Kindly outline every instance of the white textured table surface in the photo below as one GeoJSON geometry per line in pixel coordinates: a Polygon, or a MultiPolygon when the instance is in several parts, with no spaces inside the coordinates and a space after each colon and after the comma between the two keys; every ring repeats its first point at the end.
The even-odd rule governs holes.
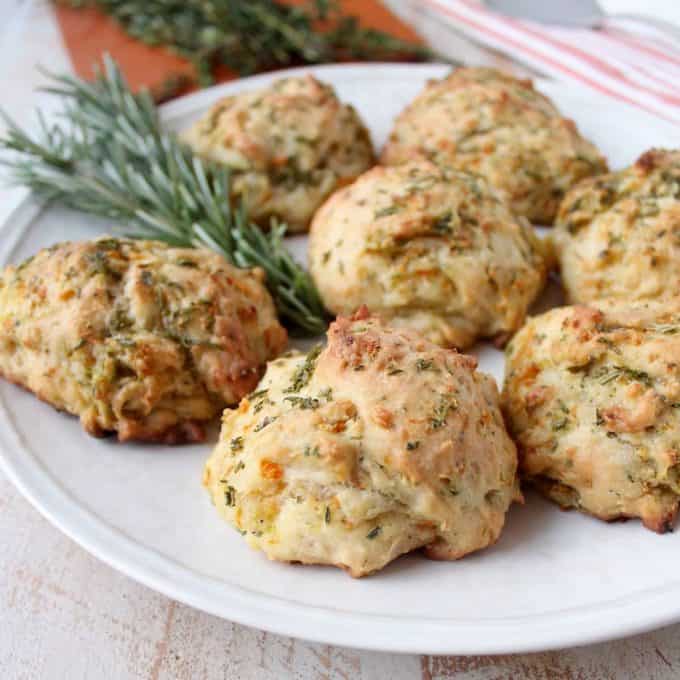
{"type": "MultiPolygon", "coordinates": [[[[421,657],[361,652],[298,641],[253,630],[198,612],[145,588],[100,563],[51,526],[0,475],[0,680],[150,679],[205,680],[219,679],[262,680],[341,678],[349,680],[431,680],[452,678],[474,680],[611,680],[617,678],[674,680],[680,677],[680,625],[625,640],[578,649],[527,655],[488,657],[421,657]]],[[[36,63],[43,63],[56,71],[70,68],[55,25],[44,0],[0,0],[3,19],[0,29],[0,80],[3,84],[0,105],[21,120],[35,103],[36,63]]],[[[11,192],[0,190],[0,221],[11,192]]],[[[658,4],[673,5],[676,0],[657,0],[658,4]]]]}

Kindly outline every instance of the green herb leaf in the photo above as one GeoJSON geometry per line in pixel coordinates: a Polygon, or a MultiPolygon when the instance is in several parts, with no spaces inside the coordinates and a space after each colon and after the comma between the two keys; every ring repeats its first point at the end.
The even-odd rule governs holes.
{"type": "Polygon", "coordinates": [[[313,410],[317,409],[320,405],[319,399],[311,397],[288,396],[284,398],[284,401],[289,401],[292,406],[299,408],[302,410],[313,410]]]}
{"type": "Polygon", "coordinates": [[[623,379],[640,382],[648,386],[652,386],[653,380],[649,374],[643,371],[624,366],[603,366],[598,371],[596,376],[600,384],[605,385],[619,379],[623,379]]]}
{"type": "Polygon", "coordinates": [[[304,360],[298,367],[293,374],[291,384],[283,391],[287,393],[298,392],[309,383],[314,372],[317,359],[323,348],[323,345],[317,345],[309,351],[304,360]]]}
{"type": "Polygon", "coordinates": [[[416,360],[415,365],[418,372],[427,371],[427,370],[438,372],[438,369],[434,365],[433,360],[420,358],[416,360]]]}
{"type": "Polygon", "coordinates": [[[374,219],[379,219],[388,216],[392,215],[398,212],[400,208],[396,205],[392,205],[375,211],[374,215],[374,219]]]}
{"type": "Polygon", "coordinates": [[[277,419],[275,417],[266,416],[263,420],[258,423],[252,431],[256,433],[259,432],[271,424],[277,419]]]}
{"type": "Polygon", "coordinates": [[[379,526],[375,526],[367,535],[366,538],[370,540],[374,539],[380,534],[382,530],[381,526],[377,525],[379,526]]]}
{"type": "Polygon", "coordinates": [[[444,426],[446,423],[449,411],[457,409],[457,402],[453,399],[447,396],[442,396],[439,402],[435,408],[430,422],[431,422],[432,429],[438,429],[444,426]]]}

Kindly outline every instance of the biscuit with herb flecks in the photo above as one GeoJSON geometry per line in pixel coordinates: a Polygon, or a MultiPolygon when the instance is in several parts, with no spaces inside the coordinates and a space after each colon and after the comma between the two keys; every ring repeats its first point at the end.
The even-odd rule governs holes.
{"type": "Polygon", "coordinates": [[[376,167],[361,176],[353,184],[336,192],[315,215],[310,234],[309,252],[310,270],[326,307],[335,313],[349,314],[363,304],[396,326],[418,330],[435,343],[464,349],[480,338],[507,339],[523,322],[528,308],[545,284],[548,262],[544,246],[526,220],[516,217],[483,178],[437,166],[427,160],[391,167],[376,167]]]}
{"type": "Polygon", "coordinates": [[[628,304],[609,300],[590,305],[558,308],[530,320],[516,335],[507,349],[506,377],[502,403],[508,426],[519,448],[520,475],[564,508],[575,508],[606,520],[639,516],[646,527],[660,533],[672,528],[680,503],[680,298],[660,303],[656,302],[628,304]]]}
{"type": "Polygon", "coordinates": [[[243,200],[251,218],[267,227],[272,216],[287,223],[290,232],[306,231],[314,211],[333,190],[349,182],[373,164],[374,154],[369,134],[354,108],[339,101],[332,87],[309,75],[301,77],[280,79],[263,89],[228,96],[215,103],[206,114],[183,134],[183,140],[197,153],[228,168],[231,174],[232,194],[243,200]]]}
{"type": "Polygon", "coordinates": [[[534,89],[531,81],[518,79],[495,69],[473,67],[456,69],[446,78],[429,82],[425,88],[398,117],[381,157],[382,163],[391,165],[410,161],[418,155],[445,166],[481,175],[496,188],[514,212],[540,224],[552,224],[561,199],[576,181],[607,171],[606,162],[594,145],[582,137],[573,121],[563,117],[549,98],[534,89]]]}
{"type": "Polygon", "coordinates": [[[79,416],[84,429],[95,436],[115,431],[119,438],[172,443],[204,439],[202,424],[218,415],[226,404],[235,404],[258,383],[266,361],[280,353],[288,337],[277,320],[274,305],[263,283],[263,271],[235,269],[218,254],[205,250],[172,248],[160,242],[105,238],[93,241],[62,243],[41,251],[20,265],[6,268],[0,280],[0,375],[29,390],[58,409],[79,416]]]}
{"type": "Polygon", "coordinates": [[[248,543],[274,560],[340,566],[356,577],[375,572],[402,554],[422,547],[430,558],[452,560],[491,545],[499,538],[509,505],[518,496],[515,447],[506,432],[498,405],[498,393],[493,379],[476,371],[476,359],[436,346],[413,332],[391,328],[362,310],[352,318],[340,318],[330,326],[326,347],[272,361],[258,387],[234,410],[224,411],[220,441],[205,466],[204,483],[220,515],[242,533],[248,543]]]}
{"type": "Polygon", "coordinates": [[[569,192],[561,205],[553,235],[563,283],[569,300],[574,303],[584,303],[609,297],[621,300],[652,300],[661,296],[674,296],[680,292],[680,151],[654,149],[645,153],[628,169],[583,181],[569,192]]]}

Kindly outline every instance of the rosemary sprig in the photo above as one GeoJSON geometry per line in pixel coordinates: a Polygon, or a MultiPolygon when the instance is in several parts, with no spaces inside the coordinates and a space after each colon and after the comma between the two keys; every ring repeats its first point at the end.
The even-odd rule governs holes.
{"type": "Polygon", "coordinates": [[[283,322],[295,333],[315,335],[325,331],[327,316],[311,277],[291,256],[283,244],[286,225],[274,223],[267,234],[249,221],[242,208],[231,206],[228,170],[201,159],[162,128],[157,108],[148,92],[132,94],[114,60],[106,56],[103,71],[92,84],[69,76],[51,75],[52,84],[46,90],[64,99],[64,108],[58,123],[49,124],[39,115],[41,131],[34,138],[0,111],[7,125],[5,136],[0,138],[0,147],[13,153],[0,156],[0,162],[8,167],[11,182],[29,187],[45,199],[58,201],[72,208],[119,221],[129,237],[158,239],[180,247],[206,247],[216,250],[238,267],[261,266],[267,274],[267,283],[283,322]]]}
{"type": "Polygon", "coordinates": [[[423,60],[432,58],[433,54],[428,48],[399,39],[378,30],[363,28],[354,16],[346,15],[336,0],[309,0],[303,4],[294,6],[274,0],[60,0],[74,7],[94,6],[113,17],[132,37],[151,45],[167,46],[193,63],[199,80],[203,85],[212,83],[214,68],[220,63],[243,75],[298,64],[332,62],[351,59],[368,60],[388,60],[396,58],[423,60]]]}

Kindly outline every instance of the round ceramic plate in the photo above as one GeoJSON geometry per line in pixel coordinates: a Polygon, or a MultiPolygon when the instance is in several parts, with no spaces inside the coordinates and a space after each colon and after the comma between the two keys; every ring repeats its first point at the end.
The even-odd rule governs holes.
{"type": "MultiPolygon", "coordinates": [[[[495,546],[456,562],[432,562],[417,554],[399,559],[373,577],[355,581],[338,569],[273,563],[246,546],[239,534],[219,519],[201,485],[202,466],[212,444],[172,447],[126,444],[91,438],[82,431],[77,420],[55,411],[26,392],[5,383],[0,384],[0,455],[4,470],[25,495],[48,519],[97,557],[135,579],[171,597],[224,618],[282,634],[353,647],[420,653],[493,653],[528,651],[587,643],[638,632],[680,619],[680,535],[653,535],[637,522],[606,524],[576,513],[566,513],[530,494],[525,505],[511,508],[503,535],[495,546]]],[[[680,129],[639,111],[564,84],[543,82],[538,85],[599,146],[615,169],[633,161],[641,152],[653,146],[680,147],[680,129]]],[[[321,67],[309,70],[335,87],[341,99],[353,103],[369,126],[377,147],[383,144],[394,117],[430,78],[441,76],[447,69],[435,66],[370,65],[321,67]]],[[[22,201],[2,227],[0,263],[15,262],[56,241],[89,238],[112,229],[106,223],[55,207],[43,210],[29,198],[22,201]]],[[[164,116],[169,127],[182,128],[220,96],[265,85],[282,73],[241,80],[192,95],[164,107],[164,116]]],[[[502,380],[502,354],[488,345],[476,348],[483,368],[502,380]]],[[[291,239],[291,248],[303,259],[305,238],[291,239]]],[[[554,304],[558,299],[549,292],[542,305],[554,304]]]]}

